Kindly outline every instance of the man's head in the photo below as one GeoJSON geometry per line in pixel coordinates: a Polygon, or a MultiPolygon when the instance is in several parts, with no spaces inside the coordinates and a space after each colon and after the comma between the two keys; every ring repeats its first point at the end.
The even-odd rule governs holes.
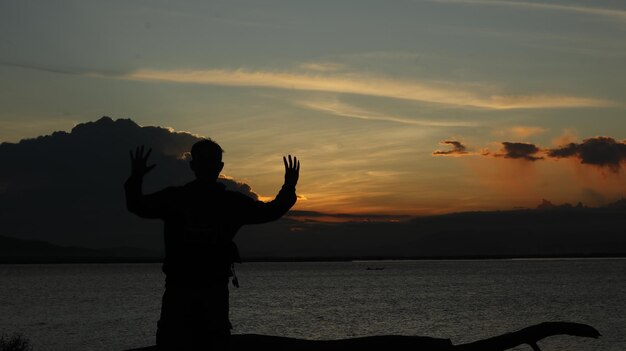
{"type": "Polygon", "coordinates": [[[190,162],[190,166],[199,180],[208,180],[212,181],[216,180],[223,168],[222,156],[223,150],[217,143],[210,139],[204,139],[197,142],[192,146],[191,153],[192,159],[190,162]]]}

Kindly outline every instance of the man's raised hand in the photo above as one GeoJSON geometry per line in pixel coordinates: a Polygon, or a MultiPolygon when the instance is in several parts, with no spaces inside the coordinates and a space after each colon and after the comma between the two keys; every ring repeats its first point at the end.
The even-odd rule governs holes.
{"type": "Polygon", "coordinates": [[[288,155],[288,158],[283,156],[283,159],[285,167],[285,186],[295,188],[298,181],[300,168],[300,163],[294,155],[293,160],[291,155],[288,155]]]}
{"type": "Polygon", "coordinates": [[[129,152],[131,160],[131,168],[132,176],[137,177],[142,177],[153,169],[157,164],[153,164],[149,166],[147,164],[147,160],[152,151],[151,147],[144,156],[144,145],[136,148],[134,155],[131,149],[129,152]]]}

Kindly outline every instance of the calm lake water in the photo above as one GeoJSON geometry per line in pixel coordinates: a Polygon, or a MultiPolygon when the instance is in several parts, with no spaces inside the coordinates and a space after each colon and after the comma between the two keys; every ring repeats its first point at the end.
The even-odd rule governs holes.
{"type": "MultiPolygon", "coordinates": [[[[231,317],[236,333],[256,333],[322,339],[384,334],[424,335],[452,339],[453,343],[462,343],[510,331],[545,321],[569,321],[592,324],[604,335],[598,340],[560,336],[547,339],[540,343],[544,350],[563,351],[626,351],[626,260],[600,260],[525,260],[354,262],[332,263],[247,263],[237,266],[241,289],[231,288],[231,317]]],[[[35,350],[117,350],[154,344],[155,325],[159,312],[164,278],[158,264],[70,264],[66,265],[0,265],[0,333],[20,332],[30,339],[35,350]]],[[[530,350],[526,345],[517,350],[530,350]]]]}

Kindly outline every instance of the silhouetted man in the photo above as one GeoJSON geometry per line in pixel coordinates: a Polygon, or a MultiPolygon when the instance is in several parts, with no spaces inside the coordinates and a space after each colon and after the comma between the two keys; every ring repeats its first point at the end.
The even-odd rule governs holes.
{"type": "Polygon", "coordinates": [[[143,218],[158,218],[164,220],[165,258],[163,268],[166,278],[165,292],[163,296],[161,313],[157,331],[157,344],[161,349],[184,350],[205,350],[209,348],[224,349],[228,347],[231,326],[229,320],[228,281],[233,274],[232,265],[239,260],[238,250],[232,240],[242,225],[263,223],[279,219],[296,203],[295,187],[298,181],[300,165],[295,157],[283,158],[285,169],[285,180],[281,190],[273,201],[267,203],[255,200],[240,193],[226,190],[224,185],[216,181],[224,165],[222,161],[222,148],[211,139],[203,139],[192,146],[190,166],[196,176],[195,180],[183,186],[171,187],[149,195],[142,195],[142,178],[157,165],[146,165],[151,149],[145,155],[143,146],[131,152],[132,174],[125,184],[127,207],[130,211],[143,218]]]}

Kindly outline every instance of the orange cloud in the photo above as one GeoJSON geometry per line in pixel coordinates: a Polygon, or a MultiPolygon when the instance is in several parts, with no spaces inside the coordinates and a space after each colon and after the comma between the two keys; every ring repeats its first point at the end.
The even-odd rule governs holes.
{"type": "Polygon", "coordinates": [[[533,126],[515,126],[513,127],[497,131],[493,133],[496,135],[510,138],[521,139],[525,139],[532,136],[541,134],[547,131],[547,129],[539,127],[533,126]]]}
{"type": "Polygon", "coordinates": [[[556,147],[568,144],[574,142],[579,139],[578,133],[575,130],[571,129],[565,129],[562,135],[552,140],[552,145],[556,147]]]}

